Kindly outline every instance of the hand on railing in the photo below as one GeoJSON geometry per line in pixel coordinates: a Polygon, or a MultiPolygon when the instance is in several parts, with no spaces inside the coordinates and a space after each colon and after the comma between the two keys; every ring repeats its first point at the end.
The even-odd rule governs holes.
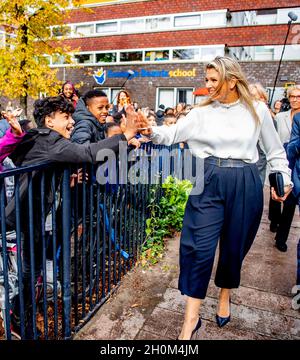
{"type": "Polygon", "coordinates": [[[128,145],[131,145],[135,147],[135,149],[136,149],[140,148],[141,144],[138,139],[134,138],[132,138],[132,139],[128,141],[128,145]]]}
{"type": "MultiPolygon", "coordinates": [[[[75,173],[71,174],[70,179],[70,186],[71,188],[75,186],[77,184],[81,184],[83,181],[83,175],[82,168],[78,169],[77,173],[75,173]]],[[[88,175],[86,172],[85,177],[86,181],[88,181],[88,175]]]]}

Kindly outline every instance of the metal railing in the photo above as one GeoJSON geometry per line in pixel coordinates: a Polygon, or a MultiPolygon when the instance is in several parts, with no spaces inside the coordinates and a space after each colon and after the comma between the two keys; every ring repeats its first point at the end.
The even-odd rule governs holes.
{"type": "Polygon", "coordinates": [[[125,274],[133,267],[137,260],[145,237],[145,225],[148,214],[150,187],[153,182],[159,185],[162,180],[162,169],[165,165],[169,170],[164,174],[174,173],[175,163],[179,162],[177,169],[181,169],[182,152],[178,146],[169,147],[155,146],[150,143],[143,146],[141,151],[133,151],[126,175],[126,181],[120,181],[120,166],[117,160],[115,168],[107,171],[116,171],[116,183],[108,182],[101,184],[97,181],[97,171],[98,165],[84,164],[73,166],[62,164],[45,163],[13,169],[0,174],[0,218],[1,222],[0,259],[0,339],[11,339],[18,334],[21,338],[44,339],[70,339],[89,319],[115,290],[125,274]],[[5,180],[8,176],[14,178],[14,197],[6,203],[5,180]],[[164,151],[158,155],[154,166],[155,150],[173,151],[173,157],[166,157],[164,151]],[[78,174],[79,168],[82,175],[82,183],[75,181],[73,174],[78,174]]]}

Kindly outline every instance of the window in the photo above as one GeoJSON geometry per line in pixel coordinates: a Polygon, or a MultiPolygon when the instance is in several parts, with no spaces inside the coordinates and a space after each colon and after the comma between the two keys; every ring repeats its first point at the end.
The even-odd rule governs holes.
{"type": "Polygon", "coordinates": [[[160,88],[158,89],[157,98],[157,109],[160,104],[166,105],[164,106],[166,107],[170,107],[174,108],[176,104],[180,102],[184,102],[187,104],[193,104],[193,88],[160,88]]]}
{"type": "Polygon", "coordinates": [[[94,86],[93,89],[98,89],[102,91],[107,95],[109,102],[109,103],[113,103],[116,104],[116,99],[118,94],[121,89],[113,88],[107,88],[99,86],[94,86]]]}
{"type": "Polygon", "coordinates": [[[258,25],[275,24],[277,23],[277,13],[273,14],[261,14],[263,15],[257,14],[257,16],[255,18],[255,24],[258,25]]]}
{"type": "Polygon", "coordinates": [[[171,26],[171,19],[168,17],[164,17],[162,18],[154,18],[146,19],[146,30],[156,30],[169,29],[171,26]]]}
{"type": "Polygon", "coordinates": [[[96,24],[96,33],[102,33],[113,32],[117,32],[117,22],[111,22],[107,23],[102,23],[96,24]]]}
{"type": "Polygon", "coordinates": [[[269,48],[262,46],[257,46],[259,47],[255,47],[255,52],[254,59],[257,60],[274,60],[274,48],[269,48]]]}
{"type": "Polygon", "coordinates": [[[109,88],[101,88],[102,91],[106,93],[107,97],[109,94],[109,88]]]}
{"type": "Polygon", "coordinates": [[[143,31],[145,28],[145,20],[143,19],[139,20],[131,20],[121,21],[120,24],[120,28],[121,32],[132,32],[143,31]]]}
{"type": "Polygon", "coordinates": [[[74,56],[76,63],[81,64],[92,63],[94,62],[93,55],[94,54],[78,54],[74,56]]]}
{"type": "Polygon", "coordinates": [[[192,15],[188,16],[175,16],[174,19],[174,26],[177,27],[196,26],[200,26],[201,22],[201,16],[199,15],[192,15]]]}
{"type": "Polygon", "coordinates": [[[173,52],[173,59],[176,60],[200,60],[200,58],[199,49],[174,49],[173,52]]]}
{"type": "Polygon", "coordinates": [[[77,25],[79,26],[75,26],[74,33],[81,36],[86,36],[92,34],[93,34],[94,30],[94,25],[77,25]]]}
{"type": "MultiPolygon", "coordinates": [[[[244,14],[243,19],[241,24],[242,26],[244,25],[246,26],[254,24],[256,15],[255,11],[248,11],[244,12],[244,14]]],[[[238,25],[237,23],[236,25],[238,25]]]]}
{"type": "MultiPolygon", "coordinates": [[[[290,19],[288,15],[288,13],[292,11],[293,12],[298,16],[298,18],[297,22],[299,23],[300,17],[300,7],[295,7],[293,8],[282,8],[277,10],[277,16],[276,23],[279,24],[287,24],[287,23],[290,19]]],[[[299,33],[299,31],[296,32],[299,33]]],[[[298,42],[299,44],[299,41],[298,42]]]]}
{"type": "Polygon", "coordinates": [[[226,24],[226,12],[221,12],[223,13],[204,13],[202,16],[202,23],[201,25],[206,27],[221,26],[225,26],[226,24]]]}
{"type": "Polygon", "coordinates": [[[5,46],[5,33],[0,33],[0,48],[6,47],[5,46]]]}
{"type": "Polygon", "coordinates": [[[193,89],[177,89],[177,103],[183,102],[184,103],[192,105],[193,97],[193,89]]]}
{"type": "Polygon", "coordinates": [[[0,32],[0,48],[2,47],[6,47],[6,48],[11,50],[15,49],[15,43],[16,35],[12,33],[10,33],[0,32]]]}
{"type": "Polygon", "coordinates": [[[94,86],[93,89],[101,90],[101,91],[105,92],[105,93],[109,99],[109,95],[110,89],[108,88],[103,88],[99,86],[94,86]]]}
{"type": "Polygon", "coordinates": [[[69,36],[71,33],[71,27],[69,26],[56,26],[52,28],[52,34],[54,37],[65,36],[69,36]]]}
{"type": "Polygon", "coordinates": [[[96,55],[96,63],[100,63],[102,62],[107,63],[111,63],[116,62],[116,53],[99,53],[97,54],[96,55]]]}
{"type": "Polygon", "coordinates": [[[42,57],[44,58],[42,59],[46,59],[45,60],[49,66],[51,62],[51,56],[46,55],[42,57]]]}
{"type": "Polygon", "coordinates": [[[120,55],[120,60],[121,62],[138,61],[142,61],[143,57],[143,55],[142,51],[134,51],[130,52],[121,52],[120,55]]]}
{"type": "Polygon", "coordinates": [[[202,49],[201,47],[201,60],[204,61],[210,61],[216,57],[217,56],[224,56],[224,47],[206,47],[208,48],[203,47],[202,49]]]}
{"type": "Polygon", "coordinates": [[[159,89],[158,92],[158,107],[161,103],[162,104],[166,107],[174,107],[174,90],[173,88],[171,89],[159,89]]]}
{"type": "MultiPolygon", "coordinates": [[[[239,60],[247,61],[252,60],[260,60],[264,61],[273,60],[279,60],[281,57],[283,45],[267,45],[265,46],[259,46],[237,47],[232,47],[228,48],[228,55],[235,58],[239,60]]],[[[300,51],[300,45],[287,45],[285,49],[284,58],[286,60],[298,60],[300,51]]]]}
{"type": "Polygon", "coordinates": [[[145,52],[145,61],[160,61],[169,60],[169,50],[150,50],[145,52]]]}
{"type": "Polygon", "coordinates": [[[66,63],[66,61],[65,56],[61,55],[53,55],[52,58],[52,64],[55,65],[61,65],[66,63]]]}
{"type": "Polygon", "coordinates": [[[117,96],[119,92],[122,89],[118,88],[111,88],[110,101],[111,104],[112,102],[115,106],[117,103],[117,96]]]}
{"type": "Polygon", "coordinates": [[[277,14],[277,9],[261,9],[263,10],[258,10],[256,11],[257,15],[264,15],[269,14],[267,15],[272,14],[277,14]]]}
{"type": "MultiPolygon", "coordinates": [[[[57,55],[53,57],[53,61],[51,65],[58,64],[69,64],[73,63],[90,65],[93,64],[113,64],[131,62],[139,63],[144,62],[144,63],[155,62],[179,62],[185,60],[189,62],[210,61],[217,56],[224,56],[225,52],[225,45],[211,45],[209,46],[201,46],[193,48],[179,49],[152,49],[138,50],[101,52],[78,52],[67,55],[65,53],[63,58],[59,59],[57,55]]],[[[299,49],[290,54],[288,59],[294,59],[299,49]]],[[[227,55],[234,50],[235,55],[239,49],[237,46],[236,48],[228,49],[227,55]]],[[[276,52],[274,52],[274,59],[276,59],[276,52]]],[[[272,50],[277,47],[271,46],[272,50]]],[[[1,44],[1,37],[0,39],[0,46],[1,44]]],[[[254,46],[253,48],[253,55],[254,53],[254,46]]],[[[250,50],[247,49],[248,54],[250,50]]]]}

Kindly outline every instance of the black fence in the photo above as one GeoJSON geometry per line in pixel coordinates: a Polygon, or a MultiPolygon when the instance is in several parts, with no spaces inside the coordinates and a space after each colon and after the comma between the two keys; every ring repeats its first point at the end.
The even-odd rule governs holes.
{"type": "Polygon", "coordinates": [[[99,165],[84,164],[73,166],[62,164],[46,163],[13,169],[0,174],[0,216],[1,220],[0,257],[0,339],[11,339],[15,337],[26,339],[70,339],[90,318],[116,289],[122,278],[136,264],[145,236],[145,227],[148,211],[150,188],[153,184],[158,190],[157,200],[161,195],[160,185],[164,177],[171,173],[181,178],[183,169],[183,151],[179,146],[167,147],[145,144],[141,150],[132,151],[128,156],[125,167],[121,168],[119,157],[114,163],[103,162],[99,165]],[[115,174],[104,181],[100,174],[115,174]]]}

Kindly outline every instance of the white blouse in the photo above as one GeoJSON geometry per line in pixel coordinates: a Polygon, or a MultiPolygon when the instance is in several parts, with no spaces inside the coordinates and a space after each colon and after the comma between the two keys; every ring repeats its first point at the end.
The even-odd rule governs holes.
{"type": "Polygon", "coordinates": [[[286,158],[286,154],[276,131],[269,111],[266,105],[262,102],[255,102],[254,105],[260,121],[257,125],[253,117],[247,108],[239,101],[231,104],[225,104],[215,101],[209,105],[195,108],[184,118],[180,119],[176,124],[169,127],[165,125],[152,128],[153,132],[151,138],[154,143],[169,145],[180,142],[187,142],[187,143],[192,154],[200,158],[205,158],[211,156],[222,158],[240,159],[250,163],[256,163],[258,160],[257,141],[261,146],[261,148],[265,150],[268,163],[269,163],[271,172],[278,171],[282,172],[285,185],[290,184],[290,176],[291,172],[288,166],[288,162],[286,158]]]}

